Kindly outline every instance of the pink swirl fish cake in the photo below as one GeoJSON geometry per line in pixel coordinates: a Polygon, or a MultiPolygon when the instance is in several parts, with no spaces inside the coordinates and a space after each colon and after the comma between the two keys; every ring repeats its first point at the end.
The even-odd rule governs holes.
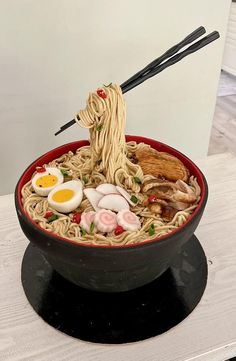
{"type": "Polygon", "coordinates": [[[98,211],[95,216],[94,221],[99,231],[104,232],[111,232],[116,228],[117,224],[117,217],[115,213],[109,210],[103,209],[99,211],[98,211]]]}
{"type": "MultiPolygon", "coordinates": [[[[93,221],[94,223],[95,214],[97,214],[93,211],[88,211],[90,212],[84,213],[86,212],[82,213],[81,217],[80,226],[88,233],[90,233],[91,229],[90,228],[93,221]]],[[[93,231],[96,232],[96,228],[95,226],[93,231]]]]}
{"type": "Polygon", "coordinates": [[[125,230],[132,231],[136,231],[140,229],[141,228],[141,224],[139,218],[132,212],[126,209],[119,211],[117,215],[117,221],[118,225],[122,226],[125,230]]]}

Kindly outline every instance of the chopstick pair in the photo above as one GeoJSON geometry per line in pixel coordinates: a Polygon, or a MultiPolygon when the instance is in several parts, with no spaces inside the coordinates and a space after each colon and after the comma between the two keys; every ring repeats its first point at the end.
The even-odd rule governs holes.
{"type": "MultiPolygon", "coordinates": [[[[148,79],[154,76],[163,70],[172,65],[178,62],[185,57],[197,51],[215,40],[220,37],[219,33],[216,31],[214,31],[208,35],[191,45],[186,49],[181,52],[179,52],[182,48],[191,43],[202,35],[207,32],[202,25],[186,37],[180,42],[172,47],[168,50],[162,55],[153,61],[140,71],[123,83],[121,85],[122,92],[125,93],[143,82],[148,79]]],[[[55,133],[56,136],[77,122],[73,119],[59,128],[61,129],[55,133]]]]}

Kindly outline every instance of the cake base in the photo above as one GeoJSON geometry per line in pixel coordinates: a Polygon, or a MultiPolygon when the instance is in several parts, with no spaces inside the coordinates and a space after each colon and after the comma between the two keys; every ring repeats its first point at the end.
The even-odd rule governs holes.
{"type": "Polygon", "coordinates": [[[39,250],[30,243],[23,257],[21,274],[23,287],[27,298],[32,307],[43,320],[56,329],[70,336],[86,341],[98,343],[116,344],[133,342],[147,339],[164,333],[184,320],[193,310],[200,300],[205,289],[207,281],[207,261],[203,250],[195,235],[182,247],[181,252],[177,255],[169,269],[154,281],[144,286],[134,290],[118,293],[101,293],[84,289],[68,281],[55,272],[39,250]]]}

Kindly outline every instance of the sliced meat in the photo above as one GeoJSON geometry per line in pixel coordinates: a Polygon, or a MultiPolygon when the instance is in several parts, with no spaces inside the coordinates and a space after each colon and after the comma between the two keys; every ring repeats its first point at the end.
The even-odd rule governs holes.
{"type": "Polygon", "coordinates": [[[157,198],[165,200],[172,200],[173,195],[178,189],[175,183],[170,182],[157,179],[156,180],[154,179],[155,180],[145,182],[143,185],[141,190],[145,193],[150,191],[150,192],[154,193],[157,197],[157,198]]]}
{"type": "Polygon", "coordinates": [[[185,193],[192,194],[194,194],[193,190],[191,188],[188,184],[181,180],[177,180],[176,183],[177,186],[179,190],[185,193]]]}
{"type": "Polygon", "coordinates": [[[167,200],[175,203],[178,202],[190,204],[195,202],[196,201],[196,197],[193,191],[192,190],[186,183],[182,182],[181,185],[182,189],[183,189],[187,190],[188,194],[179,189],[179,184],[173,183],[174,182],[165,181],[158,179],[151,179],[153,180],[146,181],[142,186],[141,191],[144,193],[150,194],[151,193],[156,195],[159,199],[163,200],[167,200]]]}
{"type": "Polygon", "coordinates": [[[181,202],[177,202],[178,201],[174,202],[169,202],[168,205],[178,210],[179,212],[179,210],[183,210],[189,207],[189,204],[187,203],[181,202]]]}
{"type": "Polygon", "coordinates": [[[148,174],[152,175],[156,177],[163,177],[167,179],[172,181],[176,181],[180,179],[184,181],[187,181],[189,177],[189,171],[181,161],[176,157],[165,152],[159,152],[152,148],[146,147],[146,148],[135,151],[136,158],[137,158],[142,169],[144,174],[148,174]]]}
{"type": "Polygon", "coordinates": [[[185,193],[178,190],[174,193],[174,194],[172,198],[173,201],[181,202],[190,204],[195,202],[196,201],[196,197],[194,193],[192,194],[185,193]]]}
{"type": "Polygon", "coordinates": [[[177,185],[178,189],[174,196],[174,200],[177,202],[185,203],[190,204],[195,202],[196,200],[196,195],[188,184],[181,180],[177,180],[176,183],[176,187],[177,185]]]}
{"type": "Polygon", "coordinates": [[[141,190],[143,193],[147,193],[149,190],[153,190],[153,188],[158,187],[163,187],[168,186],[172,187],[177,190],[178,188],[175,183],[164,180],[159,178],[155,178],[144,182],[141,188],[141,190]]]}
{"type": "Polygon", "coordinates": [[[161,214],[162,212],[162,206],[157,202],[153,203],[152,203],[148,205],[148,209],[153,213],[157,214],[161,214]]]}
{"type": "Polygon", "coordinates": [[[174,208],[169,206],[166,206],[162,208],[162,217],[164,220],[169,222],[172,221],[172,220],[177,212],[179,211],[175,209],[174,208]]]}

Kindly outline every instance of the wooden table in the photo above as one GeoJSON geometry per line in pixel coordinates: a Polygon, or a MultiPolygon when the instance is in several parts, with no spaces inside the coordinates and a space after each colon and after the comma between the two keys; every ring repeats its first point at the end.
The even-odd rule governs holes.
{"type": "Polygon", "coordinates": [[[192,360],[211,361],[222,361],[236,355],[236,157],[226,153],[218,155],[211,156],[196,162],[205,174],[209,184],[210,193],[206,210],[196,233],[207,255],[209,270],[208,284],[202,299],[194,311],[183,322],[166,333],[148,340],[131,344],[115,345],[102,345],[83,342],[72,338],[54,329],[45,323],[33,310],[26,299],[21,284],[21,262],[23,254],[28,242],[21,230],[16,217],[13,200],[13,195],[0,196],[0,343],[0,361],[26,360],[72,361],[96,360],[109,361],[188,361],[192,360]]]}

